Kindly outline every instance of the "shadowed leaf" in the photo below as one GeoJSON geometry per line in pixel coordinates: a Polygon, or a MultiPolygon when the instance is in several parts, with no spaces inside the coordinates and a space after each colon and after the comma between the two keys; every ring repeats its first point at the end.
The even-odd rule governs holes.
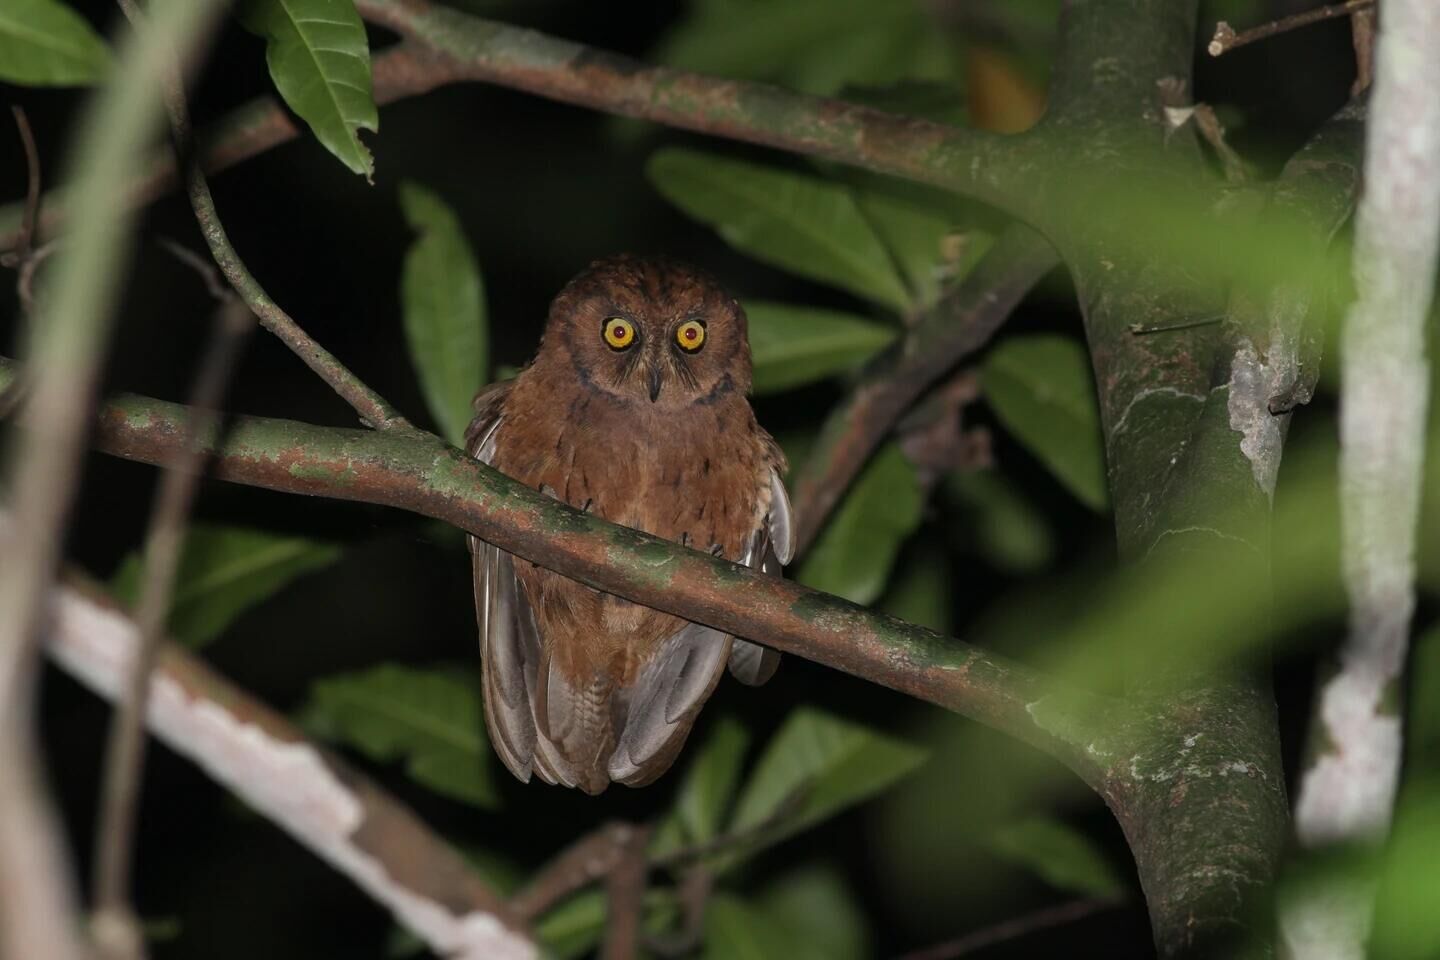
{"type": "Polygon", "coordinates": [[[734,798],[751,735],[745,725],[733,716],[724,715],[714,724],[698,750],[694,752],[676,800],[676,810],[690,843],[705,843],[718,834],[734,798]]]}
{"type": "Polygon", "coordinates": [[[1036,335],[1008,339],[998,344],[988,357],[982,374],[986,399],[1005,426],[1083,503],[1098,511],[1106,509],[1108,502],[1103,445],[1088,356],[1080,343],[1062,336],[1036,335]]]}
{"type": "Polygon", "coordinates": [[[488,332],[482,279],[458,218],[435,193],[408,181],[400,185],[400,201],[406,220],[418,236],[405,255],[401,290],[404,313],[404,328],[411,360],[418,375],[428,407],[444,438],[459,446],[472,414],[471,400],[486,380],[488,332]]]}
{"type": "Polygon", "coordinates": [[[1056,537],[1044,513],[1016,486],[995,469],[963,472],[953,472],[946,477],[942,488],[948,498],[964,511],[964,523],[960,526],[966,543],[998,569],[1010,573],[1033,573],[1049,565],[1056,555],[1056,537]]]}
{"type": "Polygon", "coordinates": [[[267,39],[267,61],[273,82],[287,104],[309,125],[319,141],[349,169],[370,178],[374,173],[373,158],[358,136],[358,130],[378,131],[378,112],[373,98],[369,47],[365,29],[352,0],[246,0],[238,14],[246,28],[267,39]]]}
{"type": "Polygon", "coordinates": [[[737,804],[730,831],[738,833],[762,828],[765,843],[773,843],[822,821],[882,791],[924,762],[925,750],[875,730],[810,707],[796,708],[766,747],[737,804]]]}
{"type": "Polygon", "coordinates": [[[869,936],[863,911],[840,871],[826,864],[812,863],[788,871],[766,885],[756,897],[758,911],[790,935],[790,949],[783,956],[792,960],[862,960],[869,955],[869,936]]]}
{"type": "Polygon", "coordinates": [[[305,726],[324,738],[349,744],[377,761],[404,760],[411,778],[448,797],[487,808],[498,806],[498,797],[491,773],[490,748],[485,738],[479,687],[461,671],[446,669],[421,669],[386,663],[367,670],[326,678],[314,684],[303,718],[305,726]]]}
{"type": "Polygon", "coordinates": [[[813,588],[840,595],[858,604],[870,604],[882,594],[899,550],[921,521],[923,498],[913,469],[894,442],[883,447],[864,469],[834,515],[805,556],[794,578],[813,588]]]}
{"type": "Polygon", "coordinates": [[[0,80],[31,86],[72,86],[93,84],[101,80],[111,66],[111,55],[105,41],[95,33],[87,21],[59,0],[8,0],[0,6],[0,80]]]}
{"type": "Polygon", "coordinates": [[[656,152],[646,167],[649,179],[664,196],[690,216],[712,226],[734,247],[766,262],[901,311],[910,306],[910,297],[877,233],[858,208],[849,188],[813,176],[689,150],[671,148],[656,152]]]}
{"type": "Polygon", "coordinates": [[[804,385],[852,369],[891,342],[896,335],[892,329],[848,313],[763,301],[745,303],[754,368],[754,394],[762,395],[804,385]]]}
{"type": "MultiPolygon", "coordinates": [[[[169,634],[195,648],[215,640],[244,611],[259,604],[302,575],[335,562],[343,552],[338,545],[297,537],[280,536],[256,529],[197,524],[188,530],[180,561],[168,624],[169,634]]],[[[126,556],[111,581],[112,594],[131,607],[138,599],[143,571],[142,555],[137,551],[126,556]]]]}
{"type": "Polygon", "coordinates": [[[774,81],[805,92],[831,94],[847,83],[881,85],[907,79],[949,79],[957,75],[959,62],[943,31],[937,31],[918,3],[863,0],[704,0],[664,38],[657,53],[662,62],[701,72],[774,81]]]}
{"type": "Polygon", "coordinates": [[[1125,895],[1125,885],[1114,868],[1094,843],[1082,833],[1057,820],[1037,818],[1004,825],[995,831],[988,845],[992,853],[1004,860],[1032,872],[1057,889],[1084,895],[1117,900],[1125,895]]]}

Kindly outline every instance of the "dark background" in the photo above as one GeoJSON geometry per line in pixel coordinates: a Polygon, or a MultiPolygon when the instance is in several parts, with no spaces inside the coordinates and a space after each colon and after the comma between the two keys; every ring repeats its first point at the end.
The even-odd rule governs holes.
{"type": "MultiPolygon", "coordinates": [[[[693,143],[781,162],[801,162],[657,128],[622,128],[605,116],[495,88],[469,84],[382,108],[373,187],[346,172],[308,135],[212,179],[216,201],[235,244],[266,288],[309,332],[412,419],[427,419],[399,326],[398,277],[410,235],[400,215],[395,186],[404,177],[434,187],[459,212],[485,275],[495,363],[517,365],[528,359],[552,293],[591,259],[614,251],[662,251],[704,264],[743,294],[864,310],[862,304],[748,260],[665,203],[643,178],[643,160],[659,143],[693,143]]],[[[1063,771],[972,725],[791,656],[774,682],[758,692],[723,683],[706,717],[728,708],[753,720],[758,740],[798,701],[814,702],[926,741],[937,753],[926,769],[886,797],[779,847],[754,869],[817,857],[841,862],[869,914],[877,955],[889,955],[1056,902],[1059,895],[961,841],[1034,799],[1009,788],[1018,767],[1046,780],[1046,804],[1103,841],[1117,863],[1131,873],[1122,838],[1104,807],[1063,771]],[[961,800],[969,822],[949,838],[908,813],[941,804],[961,800]]],[[[298,707],[315,677],[389,660],[420,664],[476,659],[469,566],[457,536],[396,511],[205,483],[196,511],[200,517],[313,535],[345,543],[345,559],[241,617],[205,654],[225,675],[282,711],[298,707]]],[[[168,928],[155,947],[157,957],[383,957],[391,922],[343,878],[233,800],[190,764],[159,748],[150,754],[142,818],[137,893],[142,914],[168,928]]],[[[1212,60],[1197,50],[1196,98],[1222,105],[1236,147],[1270,171],[1344,98],[1351,76],[1348,28],[1337,21],[1212,60]]],[[[155,245],[160,236],[204,250],[184,201],[171,196],[143,214],[107,373],[108,388],[182,400],[212,306],[198,277],[155,245]]],[[[415,787],[395,770],[364,765],[454,840],[534,866],[588,826],[616,817],[643,818],[664,809],[674,776],[643,792],[614,788],[600,799],[501,779],[507,806],[499,813],[478,812],[415,787]]],[[[87,871],[107,706],[52,670],[44,682],[44,748],[81,869],[87,871]]],[[[91,456],[69,546],[72,560],[103,579],[141,539],[156,473],[149,467],[91,456]]],[[[681,3],[544,2],[482,5],[503,19],[642,58],[685,11],[681,3]]],[[[351,412],[277,341],[260,332],[247,349],[226,407],[239,412],[353,427],[351,412]]],[[[1000,575],[953,546],[937,522],[908,549],[900,564],[941,563],[954,585],[944,628],[965,636],[1003,600],[1035,586],[1000,575]]],[[[1046,508],[1060,536],[1055,570],[1110,562],[1110,523],[1078,507],[1026,454],[1000,437],[996,455],[1046,508]]],[[[1087,955],[1146,956],[1151,948],[1139,896],[1129,905],[976,956],[1087,955]]],[[[191,94],[198,126],[270,89],[261,41],[229,24],[191,94]]],[[[58,176],[82,94],[0,87],[6,99],[26,106],[39,142],[48,185],[58,176]]],[[[813,426],[841,389],[819,386],[757,402],[761,422],[774,432],[813,426]]],[[[1013,328],[1079,330],[1064,276],[1056,276],[1012,319],[1013,328]]],[[[1310,664],[1303,657],[1280,665],[1283,715],[1302,718],[1310,664]]],[[[0,196],[23,195],[24,164],[12,135],[0,134],[0,196]]],[[[14,356],[16,303],[8,289],[0,294],[0,346],[14,356]]],[[[108,35],[117,28],[106,2],[78,3],[108,35]]],[[[1254,20],[1287,11],[1255,4],[1254,20]]],[[[1062,617],[1065,601],[1050,600],[1047,613],[1062,617]]],[[[377,49],[392,38],[372,31],[377,49]]]]}

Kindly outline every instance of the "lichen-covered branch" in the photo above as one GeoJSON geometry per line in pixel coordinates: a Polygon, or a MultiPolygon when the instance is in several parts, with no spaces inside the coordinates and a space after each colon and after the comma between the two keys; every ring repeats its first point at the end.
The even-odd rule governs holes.
{"type": "MultiPolygon", "coordinates": [[[[1415,603],[1415,548],[1423,472],[1429,376],[1425,347],[1440,237],[1440,63],[1432,54],[1440,39],[1440,9],[1426,0],[1387,0],[1380,20],[1375,81],[1365,148],[1365,185],[1357,216],[1353,262],[1356,297],[1346,316],[1341,339],[1340,485],[1343,571],[1349,604],[1349,631],[1338,657],[1338,670],[1319,687],[1312,740],[1320,747],[1302,776],[1295,812],[1296,833],[1302,847],[1312,849],[1338,844],[1376,845],[1388,832],[1401,763],[1401,720],[1395,710],[1415,603]]],[[[1363,958],[1374,890],[1364,876],[1322,886],[1281,909],[1286,945],[1296,957],[1363,958]]]]}
{"type": "Polygon", "coordinates": [[[1058,256],[1048,242],[1030,228],[1017,223],[1008,228],[972,273],[944,297],[918,324],[868,368],[848,397],[829,414],[815,447],[795,481],[793,493],[798,515],[797,549],[802,552],[812,542],[854,478],[902,414],[933,382],[967,355],[984,345],[1035,283],[1058,263],[1058,256]]]}
{"type": "MultiPolygon", "coordinates": [[[[373,77],[375,101],[384,104],[455,82],[480,82],[509,87],[544,97],[717,136],[761,144],[947,187],[1022,216],[1036,213],[1015,177],[1022,171],[1023,138],[1001,136],[794,92],[764,84],[730,80],[645,64],[617,54],[481,18],[423,0],[360,0],[356,7],[367,20],[401,34],[403,43],[375,55],[373,77]]],[[[210,134],[200,138],[202,168],[211,172],[231,166],[298,135],[293,121],[273,99],[264,98],[239,109],[210,134]]],[[[125,193],[136,204],[150,201],[175,185],[174,161],[161,157],[125,193]]],[[[0,209],[0,250],[13,246],[19,236],[21,205],[0,209]]],[[[48,194],[41,207],[41,233],[53,232],[63,215],[63,202],[48,194]]]]}
{"type": "MultiPolygon", "coordinates": [[[[1241,445],[1246,433],[1232,425],[1230,406],[1236,346],[1219,323],[1199,326],[1184,322],[1224,307],[1224,292],[1187,288],[1163,251],[1127,234],[1128,222],[1074,216],[1058,218],[1055,239],[1077,283],[1099,394],[1120,557],[1135,565],[1135,590],[1153,589],[1186,560],[1220,566],[1260,597],[1268,596],[1269,502],[1241,445]],[[1135,326],[1162,331],[1137,336],[1135,326]]],[[[1127,717],[1117,738],[1137,748],[1106,794],[1134,854],[1160,957],[1234,956],[1251,947],[1265,951],[1270,936],[1263,909],[1285,839],[1287,812],[1274,701],[1266,678],[1197,662],[1191,651],[1164,640],[1174,632],[1165,617],[1190,615],[1181,604],[1158,614],[1151,630],[1156,643],[1116,668],[1125,676],[1127,717]]],[[[1049,126],[1068,132],[1077,170],[1109,168],[1108,177],[1186,194],[1208,186],[1195,137],[1169,123],[1164,109],[1188,88],[1197,5],[1163,0],[1091,0],[1068,5],[1049,126]]]]}
{"type": "Polygon", "coordinates": [[[708,76],[640,62],[617,54],[478,17],[426,0],[358,0],[356,7],[366,20],[387,28],[445,58],[458,78],[508,87],[555,100],[702,133],[769,146],[941,186],[977,198],[1021,216],[1031,207],[1015,179],[1024,140],[890,113],[837,100],[800,94],[770,85],[708,76]]]}
{"type": "MultiPolygon", "coordinates": [[[[235,687],[177,647],[163,647],[150,681],[147,722],[152,733],[362,888],[439,956],[457,960],[529,960],[538,954],[533,943],[497,895],[455,851],[389,795],[328,752],[310,742],[283,717],[235,687]]],[[[140,640],[136,626],[102,592],[73,579],[53,593],[53,619],[44,641],[50,659],[97,694],[113,702],[119,699],[140,640]]]]}
{"type": "MultiPolygon", "coordinates": [[[[1036,672],[975,647],[786,580],[757,574],[743,567],[573,510],[479,463],[432,436],[415,431],[383,433],[327,428],[277,419],[238,417],[228,421],[223,443],[211,446],[213,474],[222,479],[275,490],[392,506],[447,521],[509,551],[608,592],[776,647],[971,717],[1051,753],[1093,785],[1098,775],[1093,756],[1085,750],[1101,737],[1097,718],[1080,709],[1086,699],[1051,688],[1036,672]],[[1034,709],[1041,700],[1070,709],[1034,709]]],[[[178,405],[126,394],[102,406],[94,442],[105,452],[147,463],[165,462],[182,441],[186,410],[178,405]]],[[[0,388],[17,374],[18,364],[0,359],[0,388]]]]}

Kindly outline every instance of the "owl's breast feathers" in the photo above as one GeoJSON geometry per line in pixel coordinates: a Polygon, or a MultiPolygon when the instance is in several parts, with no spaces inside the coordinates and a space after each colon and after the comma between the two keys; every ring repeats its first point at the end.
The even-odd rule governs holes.
{"type": "MultiPolygon", "coordinates": [[[[523,374],[511,388],[477,400],[477,424],[496,423],[487,460],[508,476],[601,518],[757,567],[770,543],[766,527],[773,505],[789,523],[783,489],[784,457],[768,434],[758,426],[746,399],[735,391],[675,412],[651,409],[600,393],[572,380],[559,386],[523,374]]],[[[569,781],[593,794],[617,779],[636,786],[654,779],[671,764],[730,652],[729,636],[598,591],[516,558],[513,577],[532,614],[538,647],[530,705],[538,732],[535,767],[549,780],[569,781]],[[674,689],[662,694],[647,691],[663,682],[674,689]]],[[[756,683],[773,671],[775,655],[737,640],[738,645],[770,659],[756,683]]],[[[480,567],[477,559],[477,602],[482,604],[480,567]]],[[[477,455],[484,438],[473,437],[471,453],[477,455]]]]}

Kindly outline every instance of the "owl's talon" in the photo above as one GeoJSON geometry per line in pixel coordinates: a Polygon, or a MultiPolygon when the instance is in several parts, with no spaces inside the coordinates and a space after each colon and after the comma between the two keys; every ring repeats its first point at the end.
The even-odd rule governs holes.
{"type": "Polygon", "coordinates": [[[709,551],[712,556],[717,557],[723,557],[723,545],[716,543],[711,546],[709,551]]]}

